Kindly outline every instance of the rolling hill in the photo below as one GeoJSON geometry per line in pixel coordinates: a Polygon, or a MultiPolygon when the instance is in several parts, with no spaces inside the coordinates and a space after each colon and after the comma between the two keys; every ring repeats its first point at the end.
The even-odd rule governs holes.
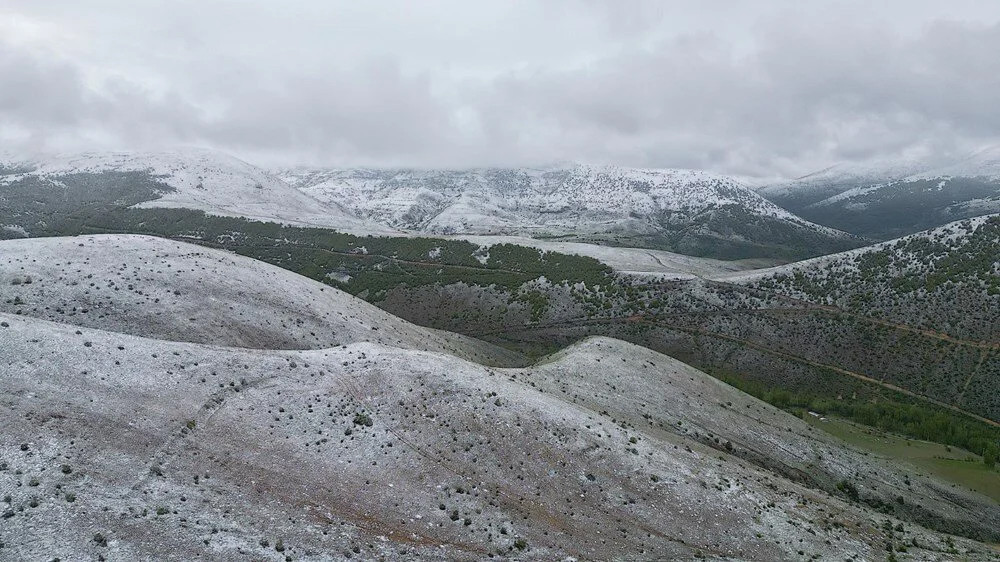
{"type": "Polygon", "coordinates": [[[515,354],[460,335],[414,326],[335,288],[260,261],[227,252],[149,236],[123,235],[86,236],[10,240],[0,244],[0,311],[159,339],[226,346],[272,349],[316,349],[333,347],[347,343],[372,342],[404,348],[446,352],[482,363],[508,365],[524,362],[515,354]]]}
{"type": "MultiPolygon", "coordinates": [[[[170,313],[177,326],[143,327],[156,310],[193,312],[177,299],[146,301],[172,283],[212,321],[244,327],[219,337],[231,344],[252,327],[231,295],[251,289],[229,277],[236,272],[254,272],[260,317],[300,334],[287,291],[300,286],[267,267],[253,268],[241,258],[193,246],[129,236],[1,242],[26,257],[25,242],[49,269],[16,259],[5,265],[4,294],[30,287],[37,315],[0,312],[0,489],[3,493],[0,557],[14,559],[249,559],[481,559],[490,555],[520,559],[650,559],[703,557],[766,560],[817,557],[880,558],[891,548],[915,559],[996,559],[988,545],[926,529],[924,524],[996,542],[1000,507],[993,501],[859,452],[784,413],[669,357],[609,338],[590,338],[525,368],[495,368],[457,357],[402,320],[379,317],[389,340],[372,341],[368,324],[376,312],[328,288],[317,294],[301,281],[312,322],[339,325],[338,346],[285,350],[220,346],[207,331],[175,342],[149,337],[176,336],[188,320],[170,313]],[[85,290],[107,305],[105,317],[44,311],[85,290]],[[356,318],[335,316],[338,305],[355,311],[356,318]],[[88,257],[88,243],[103,249],[88,257]]],[[[277,337],[263,324],[259,341],[277,337]]]]}
{"type": "Polygon", "coordinates": [[[0,160],[0,187],[17,182],[29,181],[37,188],[59,189],[66,186],[66,178],[79,181],[80,176],[106,183],[112,181],[115,175],[131,174],[131,182],[144,189],[143,183],[153,183],[156,190],[135,205],[142,207],[195,209],[214,215],[244,217],[257,220],[337,229],[341,231],[391,235],[392,229],[360,219],[334,203],[321,203],[292,188],[280,179],[255,166],[223,153],[200,149],[185,149],[166,152],[99,152],[63,155],[48,155],[31,158],[16,158],[9,156],[0,160]]]}
{"type": "Polygon", "coordinates": [[[1000,215],[989,215],[954,222],[940,227],[861,249],[752,272],[724,274],[716,278],[751,284],[814,303],[832,305],[870,316],[899,322],[947,334],[956,338],[993,342],[1000,340],[1000,320],[995,313],[1000,304],[1000,215]]]}

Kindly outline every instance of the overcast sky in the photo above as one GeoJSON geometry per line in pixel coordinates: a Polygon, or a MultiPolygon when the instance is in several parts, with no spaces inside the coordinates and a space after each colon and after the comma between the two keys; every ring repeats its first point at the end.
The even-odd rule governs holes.
{"type": "Polygon", "coordinates": [[[1000,2],[986,1],[650,1],[424,1],[0,0],[0,142],[9,150],[160,149],[185,144],[217,148],[265,165],[291,164],[413,166],[527,165],[566,161],[661,167],[687,167],[758,176],[796,176],[839,161],[960,154],[1000,141],[1000,2]]]}

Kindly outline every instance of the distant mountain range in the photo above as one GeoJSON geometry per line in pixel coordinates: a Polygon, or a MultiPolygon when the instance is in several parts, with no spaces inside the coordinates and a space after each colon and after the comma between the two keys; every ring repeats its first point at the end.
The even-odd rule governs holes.
{"type": "Polygon", "coordinates": [[[390,227],[436,235],[455,234],[519,235],[593,242],[621,246],[656,248],[688,254],[721,258],[775,257],[796,258],[860,246],[860,241],[850,235],[806,221],[768,201],[735,178],[698,171],[574,165],[566,167],[453,170],[297,169],[278,171],[278,176],[323,203],[340,205],[361,217],[390,227]]]}
{"type": "Polygon", "coordinates": [[[197,209],[211,214],[335,229],[356,234],[393,235],[411,234],[472,236],[501,235],[672,251],[688,255],[730,259],[757,258],[798,259],[852,248],[864,244],[860,238],[807,221],[773,204],[735,178],[698,171],[573,165],[568,167],[447,170],[303,169],[269,172],[228,155],[201,149],[164,152],[120,152],[49,156],[31,159],[0,158],[0,182],[32,181],[58,186],[68,175],[96,180],[96,174],[131,173],[162,185],[155,198],[139,202],[144,207],[197,209]]]}
{"type": "Polygon", "coordinates": [[[916,160],[888,161],[838,165],[791,181],[768,185],[759,190],[760,194],[791,212],[814,222],[870,238],[887,239],[942,225],[960,219],[1000,212],[1000,147],[994,147],[942,165],[932,165],[916,160]]]}
{"type": "Polygon", "coordinates": [[[0,157],[0,184],[29,181],[56,187],[81,180],[102,182],[101,174],[124,174],[158,185],[155,196],[142,196],[137,206],[196,209],[210,214],[333,229],[360,235],[497,236],[531,237],[540,243],[579,242],[616,247],[666,251],[720,259],[768,258],[788,261],[839,252],[975,216],[1000,212],[1000,149],[985,150],[942,166],[911,160],[838,165],[795,180],[753,188],[738,178],[699,171],[578,165],[538,168],[494,168],[455,170],[369,169],[286,169],[271,172],[225,154],[201,149],[165,152],[91,153],[24,159],[0,157]]]}

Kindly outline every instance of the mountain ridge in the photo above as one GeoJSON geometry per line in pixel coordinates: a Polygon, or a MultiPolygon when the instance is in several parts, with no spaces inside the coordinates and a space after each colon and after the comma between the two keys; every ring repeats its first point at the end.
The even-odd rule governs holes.
{"type": "Polygon", "coordinates": [[[518,235],[648,247],[710,257],[772,257],[776,254],[801,255],[817,250],[804,247],[814,243],[818,247],[851,247],[857,245],[849,235],[804,220],[773,204],[733,177],[693,170],[651,169],[579,165],[559,168],[487,168],[464,170],[350,169],[298,169],[278,171],[277,175],[319,200],[339,203],[360,216],[396,228],[441,235],[518,235]]]}
{"type": "Polygon", "coordinates": [[[965,218],[1000,212],[1000,146],[983,149],[960,159],[942,162],[916,159],[837,165],[794,180],[766,185],[757,190],[765,197],[799,215],[816,222],[875,239],[887,239],[909,234],[965,218]]]}
{"type": "Polygon", "coordinates": [[[361,220],[335,203],[322,203],[291,187],[280,179],[260,168],[230,155],[213,150],[188,148],[169,151],[151,152],[89,152],[73,154],[39,155],[28,158],[8,156],[6,172],[0,175],[0,185],[32,177],[59,187],[59,177],[70,174],[98,174],[106,172],[128,172],[145,174],[165,187],[156,198],[137,204],[141,208],[188,208],[222,216],[238,216],[252,219],[338,229],[344,231],[377,234],[393,234],[392,229],[361,220]]]}

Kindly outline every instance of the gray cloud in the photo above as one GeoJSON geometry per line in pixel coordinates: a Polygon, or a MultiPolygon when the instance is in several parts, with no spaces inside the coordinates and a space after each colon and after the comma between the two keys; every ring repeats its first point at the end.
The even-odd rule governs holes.
{"type": "Polygon", "coordinates": [[[181,143],[208,145],[266,162],[430,166],[513,165],[575,160],[633,165],[696,167],[755,175],[795,175],[842,160],[959,153],[1000,141],[1000,111],[994,102],[1000,81],[1000,7],[960,3],[946,14],[932,2],[883,2],[870,9],[861,3],[809,3],[817,9],[802,13],[801,4],[776,1],[753,11],[739,2],[671,3],[548,2],[542,3],[384,3],[301,2],[292,7],[266,2],[93,2],[88,4],[56,1],[0,3],[0,14],[14,15],[0,32],[0,139],[9,146],[62,149],[163,147],[181,143]],[[114,17],[94,15],[98,4],[114,17]]]}

